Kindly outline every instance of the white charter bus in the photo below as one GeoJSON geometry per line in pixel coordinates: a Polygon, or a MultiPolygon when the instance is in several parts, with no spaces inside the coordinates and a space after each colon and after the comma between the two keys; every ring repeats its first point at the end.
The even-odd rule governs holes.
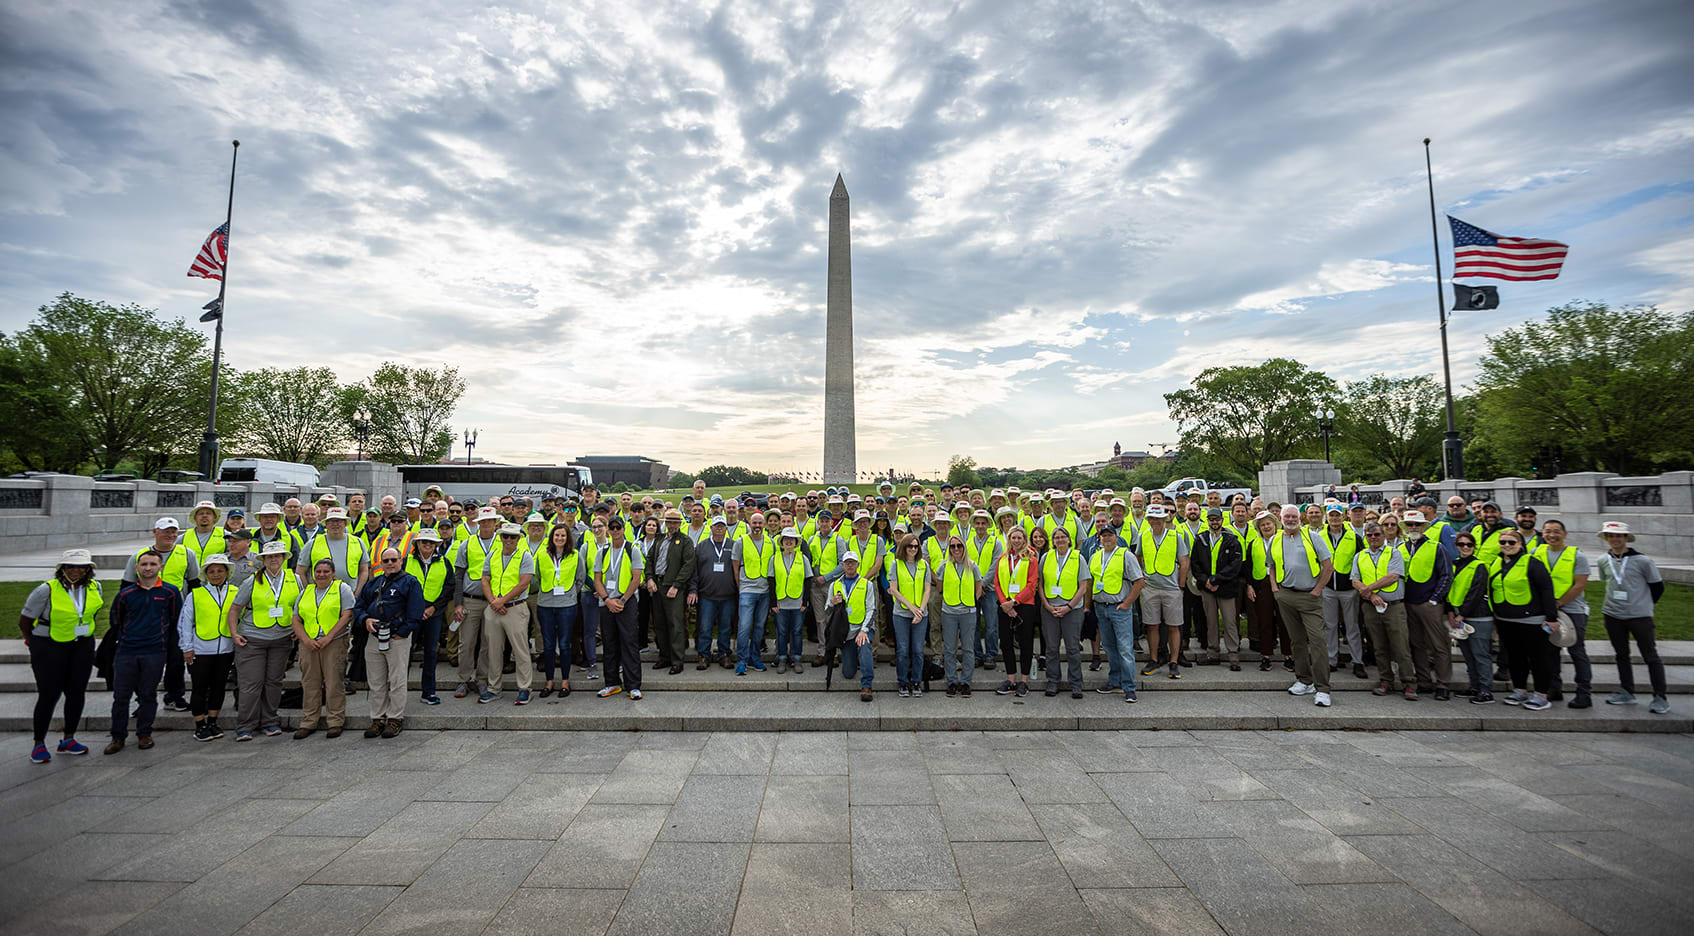
{"type": "Polygon", "coordinates": [[[502,496],[538,498],[563,496],[580,493],[582,485],[593,481],[590,469],[582,466],[558,465],[427,464],[397,466],[403,480],[404,498],[421,497],[427,488],[434,486],[456,501],[476,500],[480,505],[502,496]]]}
{"type": "Polygon", "coordinates": [[[258,482],[274,482],[311,487],[319,485],[320,473],[313,465],[258,458],[233,457],[221,461],[215,481],[219,483],[258,482]]]}

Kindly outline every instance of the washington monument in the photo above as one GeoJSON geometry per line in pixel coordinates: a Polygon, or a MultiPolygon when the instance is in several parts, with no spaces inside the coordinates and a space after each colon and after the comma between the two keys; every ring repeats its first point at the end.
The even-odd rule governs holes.
{"type": "Polygon", "coordinates": [[[823,476],[825,483],[844,484],[856,481],[856,461],[849,197],[842,177],[838,174],[829,202],[827,277],[826,356],[823,476]]]}

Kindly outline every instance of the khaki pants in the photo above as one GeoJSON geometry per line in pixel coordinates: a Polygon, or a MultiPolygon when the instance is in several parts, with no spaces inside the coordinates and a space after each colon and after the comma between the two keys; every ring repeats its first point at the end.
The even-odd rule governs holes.
{"type": "Polygon", "coordinates": [[[1152,629],[1159,626],[1180,627],[1184,624],[1183,611],[1182,591],[1174,589],[1155,588],[1150,586],[1143,589],[1140,598],[1144,625],[1155,647],[1163,637],[1162,633],[1152,629]]]}
{"type": "Polygon", "coordinates": [[[528,645],[529,611],[526,603],[520,602],[507,607],[504,616],[488,608],[481,621],[483,658],[491,663],[491,673],[487,687],[497,692],[503,684],[502,666],[503,652],[509,646],[515,661],[517,688],[525,691],[531,688],[533,675],[532,660],[528,645]]]}
{"type": "Polygon", "coordinates": [[[1321,597],[1304,590],[1281,588],[1275,592],[1275,598],[1290,637],[1297,681],[1315,686],[1319,691],[1328,692],[1330,687],[1327,647],[1321,597]]]}
{"type": "Polygon", "coordinates": [[[1239,663],[1240,635],[1237,614],[1237,601],[1236,597],[1223,598],[1203,588],[1199,597],[1202,605],[1206,644],[1210,651],[1209,660],[1220,660],[1220,636],[1222,650],[1228,654],[1228,661],[1233,664],[1239,663]]]}
{"type": "Polygon", "coordinates": [[[1447,688],[1452,678],[1450,630],[1443,618],[1440,604],[1400,602],[1406,607],[1407,626],[1415,676],[1419,687],[1447,688]]]}
{"type": "Polygon", "coordinates": [[[823,585],[821,581],[807,585],[816,638],[816,662],[821,665],[827,618],[826,608],[828,595],[828,585],[823,585]]]}
{"type": "MultiPolygon", "coordinates": [[[[487,686],[491,683],[488,642],[482,639],[485,618],[493,616],[488,613],[488,602],[480,597],[468,596],[462,599],[461,606],[464,611],[464,619],[458,632],[457,672],[459,682],[487,686]]],[[[492,668],[495,673],[499,672],[500,667],[497,662],[492,668]]]]}
{"type": "MultiPolygon", "coordinates": [[[[1403,601],[1389,601],[1384,612],[1379,613],[1371,603],[1361,600],[1361,615],[1375,651],[1380,682],[1392,690],[1397,688],[1391,664],[1398,668],[1400,686],[1413,684],[1413,667],[1408,641],[1408,629],[1403,601]]],[[[1483,674],[1484,684],[1491,674],[1483,674]]]]}
{"type": "MultiPolygon", "coordinates": [[[[936,642],[940,636],[943,604],[941,595],[942,589],[937,585],[932,585],[924,619],[918,626],[925,627],[924,653],[927,658],[935,659],[941,656],[937,651],[936,642]]],[[[888,596],[882,594],[878,599],[886,603],[891,600],[888,596]]],[[[1079,609],[1076,613],[1079,622],[1082,615],[1079,609]]]]}
{"type": "Polygon", "coordinates": [[[372,720],[403,721],[408,687],[411,637],[392,637],[389,642],[389,649],[385,652],[378,649],[378,642],[373,634],[366,644],[365,657],[369,687],[368,696],[372,720]]]}
{"type": "Polygon", "coordinates": [[[345,634],[318,650],[305,643],[299,644],[299,658],[303,694],[302,711],[299,728],[314,728],[318,725],[320,703],[326,711],[325,721],[328,727],[342,727],[345,722],[346,706],[345,687],[348,640],[345,634]]]}
{"type": "MultiPolygon", "coordinates": [[[[284,629],[284,636],[274,640],[248,639],[245,647],[238,646],[235,651],[235,663],[238,679],[238,730],[254,731],[279,723],[278,709],[283,679],[286,671],[293,642],[291,631],[284,629]]],[[[338,684],[343,677],[336,675],[338,684]]]]}

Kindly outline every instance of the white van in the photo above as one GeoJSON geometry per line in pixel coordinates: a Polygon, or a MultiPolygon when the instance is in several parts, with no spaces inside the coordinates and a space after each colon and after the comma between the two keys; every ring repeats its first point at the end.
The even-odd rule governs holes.
{"type": "Polygon", "coordinates": [[[221,483],[257,481],[262,482],[273,482],[303,486],[317,486],[319,482],[319,471],[312,465],[256,458],[228,458],[220,463],[216,482],[221,483]]]}

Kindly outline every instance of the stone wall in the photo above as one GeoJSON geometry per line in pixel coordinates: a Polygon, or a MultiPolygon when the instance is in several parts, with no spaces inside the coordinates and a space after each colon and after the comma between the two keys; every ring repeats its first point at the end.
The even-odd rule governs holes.
{"type": "Polygon", "coordinates": [[[1296,500],[1296,492],[1304,488],[1339,483],[1341,476],[1339,470],[1327,461],[1312,459],[1297,459],[1269,463],[1259,472],[1257,490],[1266,502],[1289,503],[1296,500]]]}
{"type": "Polygon", "coordinates": [[[159,516],[173,516],[187,527],[189,510],[200,500],[213,500],[222,509],[244,507],[249,517],[265,502],[281,503],[291,496],[312,501],[325,492],[333,493],[345,504],[348,494],[366,489],[337,485],[304,486],[257,482],[218,484],[207,482],[170,484],[141,480],[130,482],[97,482],[86,476],[54,474],[25,479],[0,479],[0,554],[63,548],[146,537],[159,516]]]}
{"type": "Polygon", "coordinates": [[[399,500],[404,501],[403,480],[399,471],[391,464],[366,460],[346,460],[328,464],[320,474],[320,484],[339,486],[365,493],[369,502],[374,505],[385,495],[393,495],[399,500]]]}
{"type": "MultiPolygon", "coordinates": [[[[1568,473],[1551,479],[1533,480],[1512,477],[1485,481],[1438,482],[1424,485],[1445,511],[1445,499],[1455,491],[1469,500],[1480,497],[1498,502],[1509,520],[1519,506],[1534,506],[1540,519],[1558,518],[1565,523],[1577,545],[1593,550],[1601,523],[1613,520],[1626,522],[1637,536],[1636,549],[1653,556],[1682,559],[1694,557],[1694,471],[1676,471],[1648,477],[1626,477],[1604,472],[1568,473]]],[[[1393,480],[1381,484],[1359,486],[1366,504],[1380,508],[1393,496],[1406,494],[1410,480],[1393,480]]],[[[1297,501],[1322,500],[1328,484],[1299,487],[1297,501]]],[[[1338,485],[1339,496],[1346,501],[1348,488],[1338,485]]]]}

